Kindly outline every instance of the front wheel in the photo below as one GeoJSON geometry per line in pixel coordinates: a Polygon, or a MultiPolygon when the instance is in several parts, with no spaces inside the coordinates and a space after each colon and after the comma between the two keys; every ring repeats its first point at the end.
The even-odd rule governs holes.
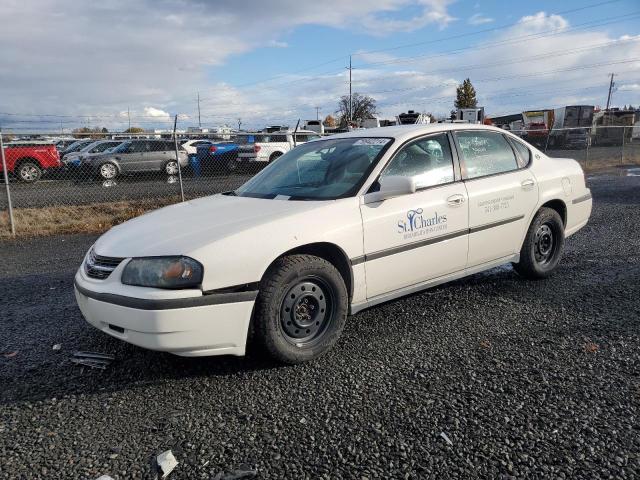
{"type": "Polygon", "coordinates": [[[563,221],[557,211],[549,208],[541,208],[536,215],[530,226],[520,253],[520,261],[514,265],[516,272],[526,278],[537,279],[545,278],[552,274],[556,268],[562,256],[565,238],[563,221]]]}
{"type": "Polygon", "coordinates": [[[26,161],[21,163],[18,169],[18,176],[21,181],[27,183],[33,183],[37,181],[41,176],[42,170],[38,164],[34,162],[30,161],[26,161]]]}
{"type": "Polygon", "coordinates": [[[280,259],[268,270],[260,284],[260,292],[256,305],[254,320],[256,339],[272,357],[281,362],[291,364],[312,360],[327,352],[337,341],[345,325],[348,307],[348,295],[343,278],[334,266],[326,260],[310,255],[291,255],[280,259]]]}

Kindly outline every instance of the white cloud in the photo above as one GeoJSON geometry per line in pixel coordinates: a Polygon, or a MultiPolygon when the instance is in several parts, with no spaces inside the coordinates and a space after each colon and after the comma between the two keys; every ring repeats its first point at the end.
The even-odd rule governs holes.
{"type": "Polygon", "coordinates": [[[275,40],[271,40],[266,44],[270,47],[277,48],[286,48],[289,46],[287,42],[275,40]]]}
{"type": "Polygon", "coordinates": [[[486,16],[480,13],[475,13],[477,14],[472,15],[467,21],[468,24],[473,25],[480,25],[494,22],[494,19],[486,16]]]}
{"type": "MultiPolygon", "coordinates": [[[[0,43],[3,47],[3,57],[0,63],[0,106],[3,111],[26,113],[50,113],[90,115],[97,120],[112,115],[114,121],[126,124],[128,115],[123,114],[129,108],[138,123],[169,119],[166,115],[145,112],[144,108],[150,105],[165,112],[195,110],[194,95],[212,85],[209,69],[223,65],[228,58],[265,46],[285,47],[278,35],[304,25],[318,25],[378,35],[414,30],[430,24],[444,26],[453,20],[446,10],[452,0],[370,0],[366,3],[329,0],[322,2],[235,0],[184,0],[142,1],[112,0],[97,2],[14,0],[4,0],[0,14],[0,43]],[[403,8],[417,3],[420,13],[410,20],[402,20],[403,8]],[[37,28],[33,28],[33,18],[48,18],[53,21],[39,22],[37,28]]],[[[251,98],[245,104],[253,105],[261,102],[251,98]]],[[[268,100],[274,96],[263,94],[268,100]]]]}
{"type": "Polygon", "coordinates": [[[170,117],[169,113],[160,109],[152,107],[145,107],[144,110],[144,116],[149,117],[169,118],[170,117]]]}

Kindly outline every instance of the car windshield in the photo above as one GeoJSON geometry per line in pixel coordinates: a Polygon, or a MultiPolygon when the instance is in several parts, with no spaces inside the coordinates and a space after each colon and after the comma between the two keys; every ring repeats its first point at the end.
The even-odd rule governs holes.
{"type": "Polygon", "coordinates": [[[283,199],[300,200],[330,200],[354,195],[362,185],[386,149],[393,140],[389,138],[374,138],[353,137],[349,138],[328,139],[306,143],[297,147],[276,160],[234,192],[238,196],[272,199],[278,197],[283,199]]]}
{"type": "Polygon", "coordinates": [[[110,153],[121,153],[126,152],[126,151],[130,144],[131,146],[131,142],[128,141],[124,142],[112,149],[110,153]]]}
{"type": "Polygon", "coordinates": [[[81,140],[71,144],[65,151],[64,153],[71,153],[76,152],[83,148],[84,147],[89,143],[94,143],[90,140],[81,140]]]}

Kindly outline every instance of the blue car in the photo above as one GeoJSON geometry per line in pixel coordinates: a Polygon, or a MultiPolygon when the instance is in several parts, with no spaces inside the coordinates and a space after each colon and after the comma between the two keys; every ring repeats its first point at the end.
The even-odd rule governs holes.
{"type": "Polygon", "coordinates": [[[239,145],[238,143],[229,141],[230,142],[214,142],[197,146],[196,160],[199,167],[204,173],[219,173],[223,171],[232,172],[237,168],[237,156],[239,145]]]}

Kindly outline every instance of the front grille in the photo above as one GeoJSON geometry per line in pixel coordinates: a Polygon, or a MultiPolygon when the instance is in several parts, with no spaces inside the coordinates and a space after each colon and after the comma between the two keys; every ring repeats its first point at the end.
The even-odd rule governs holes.
{"type": "Polygon", "coordinates": [[[85,264],[85,270],[87,275],[92,278],[99,279],[106,279],[111,273],[124,259],[124,258],[101,256],[96,254],[92,249],[88,255],[85,264]]]}

